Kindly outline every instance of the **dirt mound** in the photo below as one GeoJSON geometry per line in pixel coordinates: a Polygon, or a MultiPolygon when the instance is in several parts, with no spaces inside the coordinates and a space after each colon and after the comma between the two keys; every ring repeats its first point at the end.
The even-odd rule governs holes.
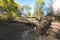
{"type": "Polygon", "coordinates": [[[35,36],[33,30],[33,28],[30,23],[18,22],[20,23],[17,22],[13,23],[15,22],[9,23],[8,22],[2,23],[0,21],[0,40],[35,40],[35,36]]]}
{"type": "Polygon", "coordinates": [[[13,21],[9,22],[0,22],[0,40],[60,40],[60,23],[55,23],[53,22],[52,24],[52,20],[49,18],[50,19],[47,18],[45,19],[40,21],[39,25],[35,24],[36,23],[24,22],[13,21]]]}

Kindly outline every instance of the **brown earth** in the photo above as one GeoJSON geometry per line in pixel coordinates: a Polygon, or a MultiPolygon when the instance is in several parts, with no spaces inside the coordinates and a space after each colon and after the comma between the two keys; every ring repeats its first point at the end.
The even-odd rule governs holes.
{"type": "Polygon", "coordinates": [[[35,23],[25,22],[19,22],[15,21],[9,22],[0,22],[0,40],[60,40],[60,22],[51,22],[51,20],[50,19],[46,20],[44,19],[43,23],[42,21],[38,24],[40,25],[33,24],[35,23]]]}

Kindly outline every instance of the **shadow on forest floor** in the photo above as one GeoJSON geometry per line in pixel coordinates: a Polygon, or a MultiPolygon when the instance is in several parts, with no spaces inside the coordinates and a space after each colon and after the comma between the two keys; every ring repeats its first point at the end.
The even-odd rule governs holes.
{"type": "MultiPolygon", "coordinates": [[[[41,28],[34,30],[34,27],[36,27],[36,25],[32,23],[29,23],[29,22],[28,23],[25,23],[25,22],[18,22],[16,21],[16,22],[0,22],[0,40],[60,40],[60,37],[57,36],[60,36],[60,35],[56,35],[56,34],[59,34],[59,32],[58,33],[57,32],[53,32],[51,30],[53,30],[53,29],[51,29],[50,25],[51,25],[51,22],[50,21],[47,21],[48,22],[42,23],[42,25],[39,26],[41,28]],[[51,30],[50,30],[51,29],[51,30]],[[51,35],[52,34],[52,35],[51,35]]],[[[37,27],[38,27],[38,26],[37,27]]]]}

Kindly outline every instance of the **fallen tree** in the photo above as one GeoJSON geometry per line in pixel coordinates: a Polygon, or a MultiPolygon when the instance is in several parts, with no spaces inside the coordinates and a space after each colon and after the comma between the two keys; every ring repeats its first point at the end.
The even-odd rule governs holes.
{"type": "MultiPolygon", "coordinates": [[[[42,20],[40,22],[38,26],[37,24],[31,23],[30,22],[19,22],[19,21],[6,21],[6,22],[0,21],[0,40],[59,40],[60,37],[57,37],[57,35],[56,34],[59,34],[59,32],[56,31],[56,32],[52,32],[53,29],[52,29],[51,25],[54,25],[50,23],[52,22],[52,18],[46,17],[44,18],[44,21],[42,17],[42,20]],[[52,37],[51,35],[53,35],[52,37]],[[55,36],[54,36],[55,35],[55,36]]],[[[54,28],[54,27],[53,28],[54,28]]],[[[59,31],[59,30],[58,30],[59,31]]]]}

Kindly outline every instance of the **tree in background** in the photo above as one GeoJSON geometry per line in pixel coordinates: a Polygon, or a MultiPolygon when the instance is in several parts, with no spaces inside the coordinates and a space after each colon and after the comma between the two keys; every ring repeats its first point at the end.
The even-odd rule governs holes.
{"type": "Polygon", "coordinates": [[[43,0],[36,0],[36,5],[41,6],[42,6],[43,2],[43,0]]]}
{"type": "Polygon", "coordinates": [[[50,12],[46,14],[48,15],[46,16],[54,16],[53,7],[53,2],[55,1],[51,0],[48,2],[50,2],[49,9],[50,12]]]}
{"type": "Polygon", "coordinates": [[[26,14],[24,15],[31,16],[30,9],[31,11],[31,7],[28,5],[24,5],[22,9],[22,11],[26,14]]]}
{"type": "Polygon", "coordinates": [[[43,2],[44,4],[43,0],[36,0],[35,9],[34,7],[34,12],[33,16],[34,16],[39,19],[40,19],[40,18],[43,14],[42,8],[43,2]]]}
{"type": "Polygon", "coordinates": [[[23,13],[22,12],[22,8],[23,10],[22,6],[17,3],[16,3],[18,8],[18,12],[20,16],[21,17],[23,13]]]}
{"type": "Polygon", "coordinates": [[[54,4],[55,0],[44,0],[43,11],[45,15],[46,13],[46,16],[50,16],[55,18],[56,20],[60,20],[60,17],[56,14],[58,14],[58,11],[54,11],[53,9],[54,7],[53,6],[53,2],[54,4]]]}

